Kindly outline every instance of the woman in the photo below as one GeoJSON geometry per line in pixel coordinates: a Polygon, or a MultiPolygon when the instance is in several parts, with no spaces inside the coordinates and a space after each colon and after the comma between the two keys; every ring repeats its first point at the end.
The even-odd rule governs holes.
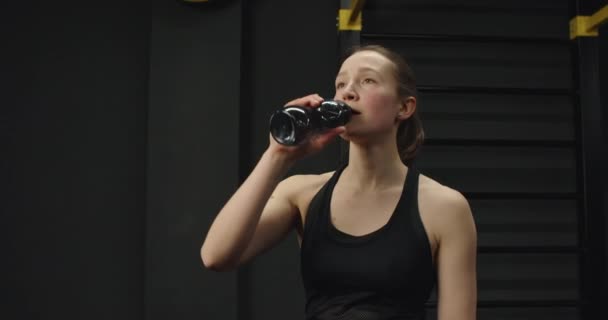
{"type": "MultiPolygon", "coordinates": [[[[423,136],[416,110],[415,80],[409,67],[398,54],[379,46],[367,46],[355,50],[343,63],[336,79],[334,100],[343,100],[355,110],[351,121],[344,126],[319,135],[300,146],[285,147],[270,139],[269,146],[250,175],[218,214],[209,231],[201,250],[204,265],[213,270],[231,270],[276,244],[293,228],[297,229],[301,252],[302,276],[306,293],[306,319],[421,319],[424,313],[424,306],[434,285],[438,287],[438,319],[476,319],[476,229],[468,203],[460,193],[418,173],[411,163],[423,136]],[[317,175],[297,175],[278,181],[297,160],[320,150],[338,135],[349,142],[348,163],[333,172],[317,175]]],[[[314,94],[291,101],[287,105],[319,106],[324,98],[314,94]]]]}

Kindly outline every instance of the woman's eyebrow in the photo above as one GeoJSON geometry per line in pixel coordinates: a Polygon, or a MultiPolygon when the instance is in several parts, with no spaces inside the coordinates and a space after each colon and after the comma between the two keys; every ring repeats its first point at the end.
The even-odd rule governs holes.
{"type": "Polygon", "coordinates": [[[380,72],[379,72],[375,69],[368,67],[363,67],[358,70],[361,73],[367,72],[371,72],[376,74],[380,74],[380,72]]]}
{"type": "MultiPolygon", "coordinates": [[[[371,72],[380,75],[380,72],[379,72],[375,69],[368,67],[362,67],[357,70],[359,72],[357,73],[371,72]]],[[[345,71],[342,71],[337,74],[336,78],[347,74],[349,72],[345,71]]]]}

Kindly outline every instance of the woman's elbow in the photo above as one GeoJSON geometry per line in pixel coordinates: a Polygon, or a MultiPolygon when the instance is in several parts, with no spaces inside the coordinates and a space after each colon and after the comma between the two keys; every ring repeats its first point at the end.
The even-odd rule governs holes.
{"type": "Polygon", "coordinates": [[[232,271],[232,270],[236,269],[236,264],[231,262],[227,259],[222,259],[206,250],[204,246],[201,249],[200,253],[203,265],[205,268],[213,271],[222,272],[232,271]]]}

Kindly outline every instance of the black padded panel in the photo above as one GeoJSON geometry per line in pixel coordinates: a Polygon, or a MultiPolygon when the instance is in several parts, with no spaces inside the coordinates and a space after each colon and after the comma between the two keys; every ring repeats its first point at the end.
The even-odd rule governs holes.
{"type": "MultiPolygon", "coordinates": [[[[477,312],[477,319],[480,320],[559,320],[576,320],[580,319],[580,309],[573,307],[557,306],[555,307],[529,307],[525,308],[521,307],[517,308],[507,308],[503,307],[499,308],[479,308],[477,312]]],[[[436,310],[428,310],[426,319],[431,320],[437,319],[436,310]]]]}
{"type": "Polygon", "coordinates": [[[422,172],[439,181],[462,192],[508,192],[512,193],[527,192],[545,193],[550,192],[576,192],[576,175],[574,150],[562,148],[514,147],[489,147],[449,146],[427,146],[422,149],[417,161],[422,172]]]}
{"type": "Polygon", "coordinates": [[[478,234],[478,245],[484,247],[492,246],[497,247],[503,246],[524,248],[529,247],[557,246],[572,247],[577,245],[578,226],[577,217],[577,205],[575,200],[554,200],[521,199],[517,200],[471,200],[470,205],[475,218],[478,234]]]}
{"type": "Polygon", "coordinates": [[[426,133],[426,137],[430,139],[458,139],[499,140],[503,141],[518,140],[574,141],[574,128],[572,99],[568,96],[534,95],[518,95],[435,93],[423,93],[419,95],[418,106],[426,133]]]}
{"type": "MultiPolygon", "coordinates": [[[[531,253],[519,254],[488,254],[479,254],[478,259],[477,281],[479,301],[524,301],[528,302],[541,301],[558,301],[577,300],[579,295],[578,290],[579,285],[578,272],[578,258],[576,254],[535,254],[531,253]]],[[[433,292],[429,302],[437,302],[436,291],[433,292]]]]}
{"type": "Polygon", "coordinates": [[[441,34],[526,37],[567,39],[569,33],[568,24],[562,23],[569,20],[568,1],[543,0],[539,1],[515,0],[467,0],[458,2],[447,0],[371,0],[366,2],[364,14],[363,33],[395,33],[418,34],[441,34]]]}
{"type": "Polygon", "coordinates": [[[463,86],[505,88],[546,88],[569,89],[571,85],[570,51],[568,46],[548,44],[542,45],[531,43],[516,44],[508,43],[480,42],[408,40],[393,39],[375,40],[364,41],[365,44],[380,44],[393,49],[402,54],[410,64],[417,78],[418,86],[463,86]]]}

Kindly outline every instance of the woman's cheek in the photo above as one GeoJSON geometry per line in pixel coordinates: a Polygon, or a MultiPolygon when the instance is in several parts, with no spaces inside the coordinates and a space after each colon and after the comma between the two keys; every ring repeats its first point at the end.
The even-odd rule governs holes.
{"type": "Polygon", "coordinates": [[[378,114],[394,114],[394,109],[396,105],[394,98],[390,96],[386,95],[377,95],[375,96],[371,96],[369,101],[371,106],[373,106],[373,111],[378,114]]]}

